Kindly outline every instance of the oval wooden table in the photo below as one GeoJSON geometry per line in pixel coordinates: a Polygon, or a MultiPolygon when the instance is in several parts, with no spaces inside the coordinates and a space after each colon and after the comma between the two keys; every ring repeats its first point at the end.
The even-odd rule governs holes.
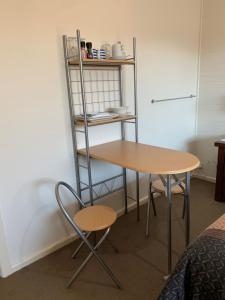
{"type": "MultiPolygon", "coordinates": [[[[95,146],[89,148],[89,153],[90,157],[110,163],[139,172],[160,175],[160,178],[165,187],[167,192],[166,194],[168,202],[168,222],[167,226],[168,234],[167,232],[168,246],[168,274],[171,273],[172,260],[171,251],[171,213],[172,199],[171,190],[172,186],[180,183],[175,174],[185,174],[185,232],[186,247],[189,243],[190,235],[190,180],[191,171],[199,167],[200,163],[199,159],[195,156],[189,153],[165,148],[127,141],[118,140],[95,146]],[[171,182],[172,176],[175,182],[171,182]],[[166,174],[165,178],[161,176],[166,174]]],[[[137,215],[139,220],[139,182],[137,182],[137,215]]],[[[77,152],[82,155],[86,155],[85,149],[82,149],[77,152]]],[[[127,211],[127,199],[125,199],[125,211],[127,211]]]]}

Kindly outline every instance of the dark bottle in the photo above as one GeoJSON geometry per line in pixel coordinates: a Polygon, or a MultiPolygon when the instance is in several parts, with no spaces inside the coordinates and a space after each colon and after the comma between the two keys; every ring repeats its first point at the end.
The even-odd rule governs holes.
{"type": "Polygon", "coordinates": [[[85,47],[85,41],[81,41],[80,43],[81,51],[81,55],[82,59],[87,58],[87,55],[85,47]]]}
{"type": "Polygon", "coordinates": [[[87,58],[92,59],[93,59],[92,48],[92,43],[91,42],[87,42],[86,44],[87,52],[87,58]]]}

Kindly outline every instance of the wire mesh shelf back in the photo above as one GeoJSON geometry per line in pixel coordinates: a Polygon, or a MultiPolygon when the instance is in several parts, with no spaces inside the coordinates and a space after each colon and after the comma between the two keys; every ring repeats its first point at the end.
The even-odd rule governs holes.
{"type": "MultiPolygon", "coordinates": [[[[101,68],[92,66],[94,67],[85,67],[83,72],[84,76],[84,88],[86,103],[86,107],[87,113],[103,112],[112,107],[120,107],[120,84],[119,67],[107,67],[101,68]]],[[[73,100],[75,115],[83,114],[81,89],[80,80],[79,67],[74,67],[70,69],[71,81],[73,100]]]]}

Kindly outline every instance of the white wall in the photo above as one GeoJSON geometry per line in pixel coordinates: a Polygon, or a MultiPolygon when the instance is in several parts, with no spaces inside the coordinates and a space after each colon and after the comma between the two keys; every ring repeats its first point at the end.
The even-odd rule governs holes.
{"type": "Polygon", "coordinates": [[[214,145],[215,141],[225,137],[225,56],[225,2],[222,0],[216,0],[212,1],[208,0],[204,0],[202,36],[201,62],[200,85],[200,96],[199,103],[198,126],[197,155],[200,157],[202,165],[202,170],[200,171],[200,175],[207,178],[212,179],[216,177],[217,149],[214,145]]]}
{"type": "Polygon", "coordinates": [[[136,36],[138,47],[138,84],[140,141],[155,144],[183,149],[188,149],[195,135],[196,107],[195,100],[152,105],[149,101],[153,98],[164,98],[195,94],[197,85],[198,41],[200,18],[200,0],[125,0],[121,1],[101,0],[93,4],[93,1],[51,0],[42,1],[32,0],[9,1],[1,3],[0,29],[1,33],[0,78],[1,87],[0,91],[1,107],[0,113],[1,151],[0,161],[1,169],[1,197],[0,204],[12,271],[45,253],[67,239],[71,232],[60,217],[53,192],[55,182],[60,179],[66,180],[74,186],[75,178],[73,167],[72,150],[61,37],[62,34],[72,35],[78,26],[82,31],[82,36],[97,43],[105,41],[113,42],[120,40],[130,48],[131,37],[136,36]]]}

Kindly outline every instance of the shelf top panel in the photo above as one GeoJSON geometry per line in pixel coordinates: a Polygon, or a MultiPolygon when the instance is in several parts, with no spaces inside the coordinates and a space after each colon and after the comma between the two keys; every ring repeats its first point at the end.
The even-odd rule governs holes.
{"type": "MultiPolygon", "coordinates": [[[[200,162],[198,158],[190,153],[159,147],[138,143],[127,141],[118,140],[111,142],[90,147],[89,151],[91,157],[100,160],[108,162],[126,168],[139,172],[155,174],[177,174],[186,172],[191,171],[199,167],[200,162]]],[[[86,149],[81,149],[77,152],[82,155],[86,155],[86,149]]]]}
{"type": "MultiPolygon", "coordinates": [[[[112,66],[129,65],[134,65],[135,63],[134,59],[127,59],[123,60],[117,59],[82,59],[83,65],[104,66],[112,66]]],[[[71,60],[69,63],[69,65],[79,65],[79,60],[71,60]]]]}
{"type": "MultiPolygon", "coordinates": [[[[88,123],[88,127],[96,126],[101,125],[107,124],[114,123],[122,121],[131,120],[136,118],[136,116],[132,115],[121,115],[123,116],[119,116],[115,118],[109,119],[96,120],[90,121],[88,123]]],[[[84,125],[84,122],[80,120],[75,120],[75,125],[82,125],[80,126],[84,125]]]]}

